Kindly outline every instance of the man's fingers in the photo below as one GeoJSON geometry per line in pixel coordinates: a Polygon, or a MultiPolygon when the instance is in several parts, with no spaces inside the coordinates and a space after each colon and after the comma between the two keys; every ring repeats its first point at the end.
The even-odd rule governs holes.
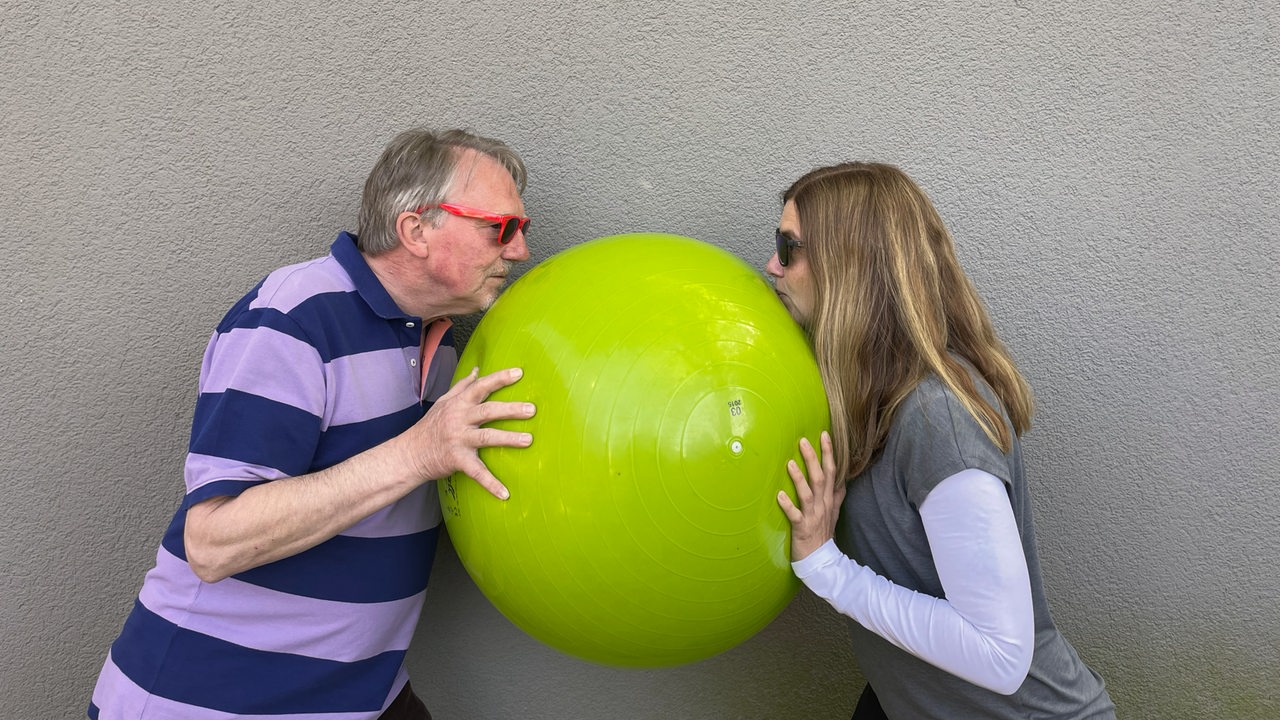
{"type": "Polygon", "coordinates": [[[521,448],[530,446],[533,441],[532,433],[502,430],[491,428],[479,428],[472,437],[475,448],[490,447],[514,447],[521,448]]]}
{"type": "Polygon", "coordinates": [[[509,491],[488,469],[477,456],[473,461],[465,464],[461,471],[480,485],[498,499],[507,500],[510,495],[509,491]]]}
{"type": "Polygon", "coordinates": [[[446,393],[435,401],[439,403],[449,398],[459,395],[472,385],[478,375],[478,368],[473,367],[470,373],[453,384],[446,393]]]}
{"type": "Polygon", "coordinates": [[[471,388],[477,402],[481,402],[491,394],[497,390],[517,382],[524,375],[521,368],[508,368],[477,378],[471,388]]]}
{"type": "Polygon", "coordinates": [[[527,419],[533,417],[536,412],[536,408],[532,403],[524,402],[506,402],[490,401],[484,402],[477,406],[476,419],[475,425],[482,425],[493,421],[506,419],[513,420],[527,419]]]}

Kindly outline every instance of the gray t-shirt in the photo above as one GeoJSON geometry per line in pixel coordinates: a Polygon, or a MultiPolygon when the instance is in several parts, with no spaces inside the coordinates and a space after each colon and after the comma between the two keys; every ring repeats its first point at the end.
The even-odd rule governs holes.
{"type": "MultiPolygon", "coordinates": [[[[969,683],[907,653],[853,621],[849,621],[856,658],[889,718],[1115,718],[1115,710],[1100,677],[1086,666],[1056,628],[1044,595],[1030,501],[1018,440],[1006,455],[986,436],[981,427],[937,377],[929,375],[899,406],[880,458],[850,483],[835,538],[843,553],[899,585],[940,598],[945,598],[918,509],[939,482],[965,469],[980,469],[1000,479],[1006,486],[1022,540],[1030,578],[1035,621],[1035,647],[1029,675],[1017,692],[1006,697],[969,683]]],[[[999,406],[990,390],[976,373],[971,373],[989,403],[999,406]]]]}

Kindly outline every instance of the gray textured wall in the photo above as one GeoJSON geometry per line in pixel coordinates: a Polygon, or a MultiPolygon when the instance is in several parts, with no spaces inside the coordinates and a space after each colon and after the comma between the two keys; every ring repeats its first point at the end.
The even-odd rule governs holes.
{"type": "MultiPolygon", "coordinates": [[[[183,487],[180,474],[199,358],[210,330],[228,306],[272,267],[322,254],[337,229],[353,227],[361,181],[384,141],[406,125],[465,126],[507,139],[524,154],[532,173],[526,204],[535,218],[534,261],[594,236],[657,229],[703,238],[764,264],[781,188],[809,167],[854,157],[899,162],[935,197],[1000,328],[1038,393],[1040,416],[1026,443],[1050,597],[1061,627],[1107,682],[1124,718],[1280,717],[1280,556],[1278,267],[1280,154],[1277,14],[1269,2],[884,2],[544,3],[231,0],[167,3],[7,0],[0,8],[0,207],[4,289],[0,291],[0,476],[7,487],[0,509],[0,718],[78,717],[183,487]]],[[[639,672],[602,668],[562,656],[521,635],[489,606],[444,546],[410,664],[438,718],[847,718],[860,680],[839,619],[806,595],[761,635],[717,658],[677,669],[639,672]]]]}

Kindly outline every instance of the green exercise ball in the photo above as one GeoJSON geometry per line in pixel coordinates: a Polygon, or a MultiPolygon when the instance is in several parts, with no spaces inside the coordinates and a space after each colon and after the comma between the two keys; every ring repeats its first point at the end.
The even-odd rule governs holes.
{"type": "Polygon", "coordinates": [[[735,646],[761,630],[789,603],[799,585],[789,566],[790,525],[774,499],[779,489],[795,494],[785,466],[803,435],[815,443],[829,421],[822,381],[805,337],[761,275],[727,251],[693,239],[668,234],[636,233],[597,239],[561,252],[532,269],[502,294],[475,329],[460,358],[456,380],[477,366],[483,374],[509,367],[524,368],[522,380],[490,398],[535,402],[538,414],[528,421],[498,421],[492,426],[533,433],[532,447],[482,449],[479,456],[512,493],[500,502],[460,473],[438,484],[447,531],[467,572],[497,609],[526,633],[567,654],[622,668],[670,666],[704,659],[735,646]]]}

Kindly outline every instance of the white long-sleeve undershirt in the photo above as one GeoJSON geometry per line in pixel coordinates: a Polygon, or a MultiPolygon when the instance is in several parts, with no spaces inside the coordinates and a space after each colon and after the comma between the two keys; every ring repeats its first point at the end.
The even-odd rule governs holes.
{"type": "Polygon", "coordinates": [[[1000,694],[1013,694],[1027,677],[1034,648],[1034,617],[1027,565],[1015,518],[1003,482],[982,470],[968,469],[946,478],[929,493],[919,511],[946,599],[938,598],[897,585],[844,555],[831,540],[802,560],[792,563],[795,574],[814,592],[838,610],[908,653],[963,679],[1000,694]]]}

